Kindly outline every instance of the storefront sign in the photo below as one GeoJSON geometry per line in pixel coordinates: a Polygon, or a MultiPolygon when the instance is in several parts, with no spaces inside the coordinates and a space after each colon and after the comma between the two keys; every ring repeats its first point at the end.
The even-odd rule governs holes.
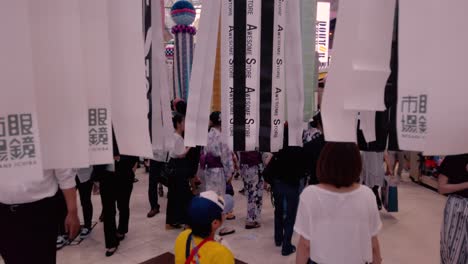
{"type": "Polygon", "coordinates": [[[330,21],[330,2],[317,2],[317,10],[316,33],[316,51],[318,52],[319,60],[322,66],[328,66],[329,43],[330,21]]]}

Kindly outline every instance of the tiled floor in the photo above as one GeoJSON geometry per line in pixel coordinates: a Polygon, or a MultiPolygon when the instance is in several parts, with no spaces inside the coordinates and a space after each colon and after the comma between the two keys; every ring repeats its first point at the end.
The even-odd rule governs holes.
{"type": "MultiPolygon", "coordinates": [[[[425,188],[405,180],[399,187],[400,212],[391,214],[382,213],[384,227],[380,236],[384,262],[392,264],[420,263],[431,264],[439,263],[439,231],[441,223],[445,197],[425,188]]],[[[58,252],[58,263],[69,264],[78,263],[83,264],[100,263],[139,263],[173,249],[173,244],[178,232],[164,230],[166,198],[161,199],[162,213],[151,219],[145,218],[148,210],[147,193],[147,175],[140,171],[138,177],[140,181],[135,184],[131,202],[131,212],[130,231],[127,237],[122,243],[117,253],[112,257],[106,258],[104,254],[105,250],[102,223],[98,224],[89,238],[84,241],[78,246],[69,246],[58,252]]],[[[261,263],[276,264],[283,264],[294,263],[295,256],[285,257],[281,256],[280,249],[275,247],[273,241],[273,210],[268,194],[264,199],[264,204],[262,228],[253,231],[243,229],[245,219],[246,201],[244,196],[236,194],[236,210],[237,219],[228,223],[237,229],[237,233],[225,238],[237,258],[251,264],[261,263]]],[[[94,195],[93,200],[95,207],[95,219],[97,219],[101,207],[99,197],[94,195]]],[[[241,181],[234,181],[235,189],[239,189],[241,181]]]]}

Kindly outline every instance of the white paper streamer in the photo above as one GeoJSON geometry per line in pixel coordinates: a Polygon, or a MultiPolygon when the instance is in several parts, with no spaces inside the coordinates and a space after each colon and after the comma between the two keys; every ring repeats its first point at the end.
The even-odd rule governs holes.
{"type": "MultiPolygon", "coordinates": [[[[431,76],[438,79],[431,86],[426,87],[429,92],[428,96],[427,113],[428,132],[424,149],[424,155],[451,155],[468,153],[468,142],[467,138],[468,132],[468,105],[467,101],[468,95],[468,90],[466,86],[466,64],[468,60],[468,53],[465,51],[468,46],[468,32],[452,25],[468,25],[468,18],[465,13],[468,9],[468,2],[464,1],[448,0],[449,1],[440,1],[437,9],[429,10],[430,14],[434,14],[437,18],[436,28],[432,28],[432,31],[443,32],[445,36],[450,36],[452,37],[434,39],[432,34],[431,41],[436,41],[439,45],[437,50],[445,52],[432,52],[431,56],[427,56],[427,64],[419,66],[432,71],[431,76]],[[448,67],[433,67],[436,60],[438,65],[451,65],[448,67]],[[450,26],[444,23],[439,23],[442,21],[450,21],[450,26]]],[[[423,78],[428,78],[427,70],[423,78]]],[[[416,17],[415,19],[423,19],[423,17],[416,17]]]]}
{"type": "Polygon", "coordinates": [[[285,44],[286,34],[285,30],[286,26],[286,6],[285,2],[279,1],[275,1],[274,21],[273,50],[273,61],[272,84],[271,131],[271,152],[277,152],[282,148],[283,144],[284,127],[285,117],[285,96],[286,92],[285,81],[285,44]]]}
{"type": "Polygon", "coordinates": [[[376,141],[376,126],[375,124],[376,112],[372,111],[361,111],[359,114],[360,124],[360,128],[363,132],[364,137],[367,143],[373,142],[376,141]]]}
{"type": "Polygon", "coordinates": [[[214,0],[210,1],[206,1],[200,21],[200,29],[198,32],[197,44],[194,53],[193,69],[190,82],[190,94],[187,105],[187,112],[185,126],[185,145],[193,147],[199,145],[206,145],[207,141],[208,128],[211,105],[213,86],[214,70],[215,64],[217,39],[221,4],[220,0],[214,0]]]}
{"type": "Polygon", "coordinates": [[[152,97],[152,108],[153,112],[152,117],[152,128],[153,150],[169,150],[173,144],[173,129],[170,106],[170,99],[169,92],[170,86],[168,80],[168,69],[166,65],[164,53],[165,48],[163,45],[164,41],[163,32],[163,26],[161,16],[161,6],[158,0],[153,0],[151,6],[152,12],[152,60],[152,80],[153,84],[152,97]]]}
{"type": "Polygon", "coordinates": [[[87,93],[89,136],[89,154],[90,164],[108,164],[113,162],[112,128],[111,125],[110,70],[108,16],[106,0],[80,0],[80,7],[81,37],[81,42],[83,54],[84,74],[84,87],[87,93]]]}
{"type": "Polygon", "coordinates": [[[120,154],[147,157],[153,157],[152,151],[147,117],[148,109],[148,105],[146,97],[145,79],[144,46],[142,32],[142,10],[140,1],[114,0],[108,0],[110,44],[111,68],[112,108],[113,124],[120,154]]]}
{"type": "Polygon", "coordinates": [[[23,182],[32,182],[39,181],[43,176],[40,141],[38,125],[38,119],[35,100],[34,77],[32,62],[31,31],[27,0],[19,0],[17,1],[0,1],[0,33],[2,37],[0,44],[0,73],[0,84],[2,95],[0,99],[0,174],[2,178],[2,189],[19,190],[23,182]]]}
{"type": "Polygon", "coordinates": [[[221,14],[221,26],[220,30],[221,34],[221,101],[222,126],[223,134],[230,149],[233,149],[233,138],[234,134],[233,125],[234,115],[233,92],[234,81],[233,78],[234,43],[234,10],[233,1],[222,1],[221,14]]]}
{"type": "Polygon", "coordinates": [[[386,84],[390,71],[390,60],[394,21],[395,7],[395,0],[360,0],[358,1],[353,1],[354,15],[357,21],[356,25],[349,26],[357,26],[356,34],[352,40],[355,49],[349,49],[352,54],[352,68],[354,72],[356,83],[349,88],[345,101],[344,109],[353,110],[385,111],[384,97],[386,84]]]}
{"type": "Polygon", "coordinates": [[[31,20],[32,44],[36,86],[36,91],[43,162],[44,169],[63,168],[80,168],[89,166],[88,121],[86,97],[84,82],[81,42],[80,17],[79,0],[73,0],[67,1],[57,0],[31,1],[29,3],[31,20]]]}
{"type": "Polygon", "coordinates": [[[303,146],[302,137],[304,125],[303,126],[304,93],[302,53],[301,17],[300,16],[301,13],[299,0],[291,0],[286,3],[286,9],[287,13],[286,18],[285,62],[286,76],[287,115],[288,116],[289,132],[289,146],[303,146]]]}
{"type": "MultiPolygon", "coordinates": [[[[440,17],[439,9],[440,7],[439,0],[416,0],[412,1],[400,1],[399,6],[399,64],[398,87],[397,124],[397,128],[398,140],[400,149],[404,150],[423,151],[426,143],[433,144],[426,141],[426,133],[435,126],[428,122],[427,110],[433,100],[441,100],[438,98],[434,98],[428,92],[434,89],[445,89],[445,85],[440,85],[441,78],[448,79],[441,71],[442,56],[436,52],[445,47],[448,47],[445,42],[442,46],[434,36],[435,30],[439,29],[440,19],[434,19],[440,17]],[[424,118],[427,122],[421,122],[424,118]]],[[[450,101],[444,101],[443,104],[448,104],[450,101]]],[[[445,127],[438,128],[446,131],[445,127]]]]}
{"type": "Polygon", "coordinates": [[[258,146],[259,122],[259,113],[260,81],[260,50],[261,28],[261,1],[248,1],[246,20],[247,27],[246,32],[246,102],[246,120],[248,120],[245,125],[246,129],[245,136],[246,134],[246,151],[254,151],[258,146]]]}

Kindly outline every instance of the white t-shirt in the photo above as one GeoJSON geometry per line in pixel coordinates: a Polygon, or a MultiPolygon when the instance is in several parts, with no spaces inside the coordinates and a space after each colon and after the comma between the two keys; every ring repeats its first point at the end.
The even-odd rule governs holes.
{"type": "Polygon", "coordinates": [[[295,225],[295,231],[310,242],[310,258],[314,261],[320,264],[340,264],[344,263],[353,264],[362,264],[368,262],[372,262],[372,245],[371,240],[373,236],[377,235],[382,225],[374,194],[367,186],[361,186],[357,189],[347,193],[337,193],[326,190],[317,186],[310,186],[305,189],[301,195],[295,225]]]}
{"type": "Polygon", "coordinates": [[[170,157],[173,158],[177,158],[185,153],[185,148],[184,141],[183,137],[176,133],[174,133],[174,146],[171,150],[170,153],[170,157]]]}

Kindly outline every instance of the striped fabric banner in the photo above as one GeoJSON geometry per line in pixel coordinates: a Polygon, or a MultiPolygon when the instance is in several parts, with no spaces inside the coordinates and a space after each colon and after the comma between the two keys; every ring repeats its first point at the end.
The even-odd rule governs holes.
{"type": "Polygon", "coordinates": [[[279,1],[275,1],[274,36],[273,47],[273,65],[272,88],[272,103],[271,124],[272,128],[271,133],[271,151],[275,152],[283,147],[284,124],[286,120],[285,114],[286,106],[285,102],[286,94],[285,65],[286,36],[285,32],[286,26],[286,6],[285,2],[279,1]]]}
{"type": "Polygon", "coordinates": [[[234,69],[233,65],[234,59],[234,10],[233,1],[222,1],[221,14],[221,25],[220,29],[221,45],[221,102],[222,128],[223,134],[230,149],[234,148],[233,142],[234,134],[234,95],[233,91],[234,83],[234,69]]]}
{"type": "Polygon", "coordinates": [[[262,1],[255,1],[251,0],[247,1],[246,20],[246,58],[245,62],[246,66],[245,73],[245,135],[245,151],[252,151],[258,148],[258,139],[259,119],[258,110],[259,112],[260,86],[260,57],[261,51],[260,47],[261,33],[261,7],[262,1]]]}
{"type": "MultiPolygon", "coordinates": [[[[260,151],[271,152],[271,138],[272,124],[271,122],[273,86],[272,88],[273,68],[273,56],[274,50],[273,45],[267,45],[271,43],[279,43],[274,41],[275,32],[276,25],[274,24],[275,20],[275,3],[272,1],[263,1],[262,6],[262,24],[261,37],[262,47],[261,51],[260,96],[260,120],[259,143],[259,147],[260,151]]],[[[276,1],[276,3],[281,3],[281,1],[276,1]]]]}
{"type": "Polygon", "coordinates": [[[241,151],[245,150],[246,144],[246,68],[246,44],[247,14],[247,0],[234,0],[234,56],[233,60],[234,68],[234,84],[233,88],[234,106],[234,151],[241,151]]]}

